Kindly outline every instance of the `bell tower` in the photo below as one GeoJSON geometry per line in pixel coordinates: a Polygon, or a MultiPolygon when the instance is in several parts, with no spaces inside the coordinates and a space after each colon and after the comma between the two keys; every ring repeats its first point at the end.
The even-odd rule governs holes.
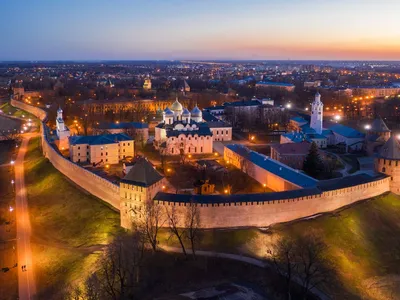
{"type": "Polygon", "coordinates": [[[323,113],[323,104],[321,101],[321,96],[318,91],[315,96],[315,100],[312,104],[311,119],[310,127],[314,129],[316,133],[320,134],[322,133],[323,113]]]}

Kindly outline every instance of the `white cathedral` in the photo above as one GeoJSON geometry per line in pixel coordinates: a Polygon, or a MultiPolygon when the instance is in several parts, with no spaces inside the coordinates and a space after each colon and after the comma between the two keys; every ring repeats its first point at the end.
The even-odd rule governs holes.
{"type": "Polygon", "coordinates": [[[58,147],[60,150],[64,150],[69,148],[69,141],[70,131],[65,124],[63,118],[63,112],[61,108],[60,107],[57,111],[56,126],[56,132],[58,139],[58,147]]]}
{"type": "Polygon", "coordinates": [[[155,128],[155,136],[154,145],[156,149],[163,151],[165,155],[193,154],[212,153],[213,149],[213,135],[207,123],[203,121],[201,110],[197,106],[190,112],[187,108],[183,108],[182,104],[177,100],[172,104],[170,109],[166,108],[163,112],[163,120],[155,128]]]}

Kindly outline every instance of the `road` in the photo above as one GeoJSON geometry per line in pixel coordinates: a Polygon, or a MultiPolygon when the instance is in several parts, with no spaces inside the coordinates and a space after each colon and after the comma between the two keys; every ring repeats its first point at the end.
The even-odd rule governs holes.
{"type": "Polygon", "coordinates": [[[32,260],[32,254],[30,241],[31,233],[31,229],[28,209],[26,189],[24,179],[24,158],[27,151],[28,142],[33,135],[31,134],[24,134],[22,142],[15,163],[16,212],[17,228],[17,241],[18,263],[18,281],[19,299],[24,300],[33,299],[36,292],[36,290],[32,260]],[[22,265],[26,265],[26,271],[23,272],[21,268],[22,265]]]}

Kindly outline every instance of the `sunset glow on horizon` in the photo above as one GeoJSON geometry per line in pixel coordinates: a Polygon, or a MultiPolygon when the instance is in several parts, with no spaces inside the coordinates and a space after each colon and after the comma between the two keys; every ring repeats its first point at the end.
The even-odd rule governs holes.
{"type": "Polygon", "coordinates": [[[250,0],[246,1],[228,0],[183,1],[179,0],[120,1],[92,0],[51,1],[5,0],[0,11],[1,38],[3,46],[0,51],[0,60],[46,60],[155,59],[287,59],[384,60],[400,60],[400,19],[398,15],[400,8],[400,1],[394,0],[373,1],[369,0],[341,0],[337,1],[317,0],[250,0]]]}

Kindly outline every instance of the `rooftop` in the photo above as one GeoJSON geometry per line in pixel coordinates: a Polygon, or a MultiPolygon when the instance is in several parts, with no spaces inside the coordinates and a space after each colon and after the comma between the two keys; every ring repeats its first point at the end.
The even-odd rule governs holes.
{"type": "Polygon", "coordinates": [[[120,181],[122,182],[144,187],[150,186],[161,180],[163,177],[146,158],[140,157],[134,161],[130,170],[126,176],[120,181]]]}
{"type": "Polygon", "coordinates": [[[396,137],[393,136],[389,138],[389,139],[381,148],[379,152],[379,156],[386,159],[391,160],[400,160],[400,145],[396,137]]]}
{"type": "Polygon", "coordinates": [[[376,133],[385,132],[390,132],[389,128],[387,126],[381,117],[379,117],[373,121],[371,125],[370,132],[378,132],[376,133]]]}
{"type": "Polygon", "coordinates": [[[71,145],[85,144],[94,145],[113,144],[118,143],[122,141],[133,141],[133,138],[132,138],[127,135],[123,133],[119,133],[117,134],[93,135],[91,136],[71,136],[69,137],[69,141],[71,145]]]}
{"type": "Polygon", "coordinates": [[[235,144],[225,146],[229,149],[252,162],[256,165],[279,177],[300,187],[307,188],[316,186],[317,180],[299,171],[289,167],[286,165],[274,160],[269,157],[254,151],[250,150],[243,145],[235,144]]]}
{"type": "Polygon", "coordinates": [[[98,126],[99,129],[105,129],[103,130],[110,129],[132,129],[130,128],[137,129],[143,129],[148,128],[148,124],[147,123],[135,122],[121,122],[117,123],[109,122],[101,122],[98,126]]]}
{"type": "Polygon", "coordinates": [[[307,155],[309,152],[311,145],[310,143],[306,142],[301,142],[299,143],[293,143],[277,144],[271,145],[271,148],[278,152],[279,154],[284,155],[307,155]]]}
{"type": "Polygon", "coordinates": [[[345,126],[341,124],[336,124],[329,127],[330,130],[335,133],[343,136],[347,138],[364,138],[365,136],[365,134],[358,131],[350,127],[345,126]]]}

